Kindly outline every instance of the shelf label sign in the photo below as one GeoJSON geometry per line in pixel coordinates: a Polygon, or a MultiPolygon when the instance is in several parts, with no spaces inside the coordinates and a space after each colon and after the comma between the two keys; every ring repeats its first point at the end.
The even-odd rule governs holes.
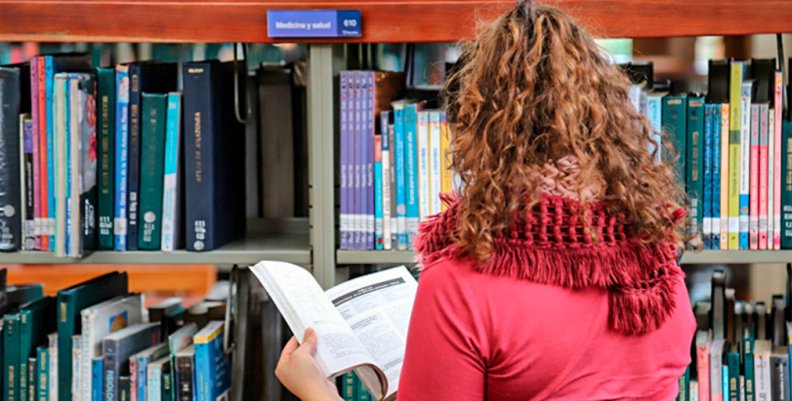
{"type": "Polygon", "coordinates": [[[267,24],[268,36],[274,38],[322,38],[345,37],[360,37],[362,33],[361,15],[360,10],[267,10],[267,24]]]}

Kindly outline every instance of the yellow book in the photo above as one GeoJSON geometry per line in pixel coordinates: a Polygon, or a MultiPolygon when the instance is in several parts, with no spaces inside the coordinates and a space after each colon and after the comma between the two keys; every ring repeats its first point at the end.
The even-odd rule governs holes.
{"type": "MultiPolygon", "coordinates": [[[[440,171],[441,173],[441,193],[452,193],[452,177],[450,168],[452,159],[451,152],[449,131],[445,113],[441,113],[440,117],[441,143],[440,141],[441,161],[440,171]]],[[[446,210],[446,204],[441,203],[442,210],[446,210]]]]}
{"type": "Polygon", "coordinates": [[[741,94],[743,74],[743,63],[738,61],[732,61],[731,66],[730,90],[729,158],[728,189],[728,249],[739,249],[740,190],[741,146],[741,129],[742,125],[741,100],[741,94]]]}
{"type": "Polygon", "coordinates": [[[720,248],[725,250],[729,249],[728,242],[728,226],[730,221],[728,212],[729,208],[728,198],[729,160],[729,123],[730,119],[729,104],[721,104],[721,150],[720,199],[720,248]]]}

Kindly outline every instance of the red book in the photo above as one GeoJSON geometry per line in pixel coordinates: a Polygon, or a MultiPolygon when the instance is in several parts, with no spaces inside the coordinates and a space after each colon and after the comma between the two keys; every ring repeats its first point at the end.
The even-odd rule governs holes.
{"type": "Polygon", "coordinates": [[[698,378],[698,397],[699,401],[710,401],[710,346],[711,342],[708,341],[702,344],[697,344],[696,347],[697,366],[698,378]]]}

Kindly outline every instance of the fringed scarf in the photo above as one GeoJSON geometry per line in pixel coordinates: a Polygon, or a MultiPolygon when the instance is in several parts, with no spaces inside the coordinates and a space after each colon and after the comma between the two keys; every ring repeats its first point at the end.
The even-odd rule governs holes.
{"type": "MultiPolygon", "coordinates": [[[[527,216],[509,230],[495,237],[491,256],[486,262],[475,264],[480,273],[504,276],[573,289],[599,287],[607,289],[609,293],[609,324],[612,329],[628,335],[639,335],[658,329],[671,314],[675,307],[674,289],[676,282],[685,276],[676,262],[677,245],[671,242],[652,244],[641,244],[626,233],[624,218],[608,214],[602,202],[581,202],[576,199],[545,193],[527,216]],[[583,220],[588,220],[588,230],[584,228],[583,220]]],[[[422,223],[414,245],[422,263],[427,264],[442,258],[465,261],[466,257],[455,245],[450,232],[457,222],[459,201],[447,195],[443,201],[448,205],[447,209],[422,223]]],[[[675,221],[682,218],[684,210],[676,210],[672,216],[675,221]]]]}

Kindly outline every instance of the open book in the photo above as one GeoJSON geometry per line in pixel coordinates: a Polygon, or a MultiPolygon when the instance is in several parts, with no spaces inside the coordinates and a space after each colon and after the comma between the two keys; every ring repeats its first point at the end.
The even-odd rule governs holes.
{"type": "Polygon", "coordinates": [[[310,327],[316,331],[318,339],[316,355],[317,362],[327,377],[334,377],[351,370],[355,371],[374,397],[378,400],[395,400],[405,350],[407,331],[417,286],[416,282],[404,266],[398,267],[360,277],[323,291],[310,272],[301,267],[287,263],[263,261],[250,268],[272,299],[297,339],[301,343],[305,328],[310,327]]]}

